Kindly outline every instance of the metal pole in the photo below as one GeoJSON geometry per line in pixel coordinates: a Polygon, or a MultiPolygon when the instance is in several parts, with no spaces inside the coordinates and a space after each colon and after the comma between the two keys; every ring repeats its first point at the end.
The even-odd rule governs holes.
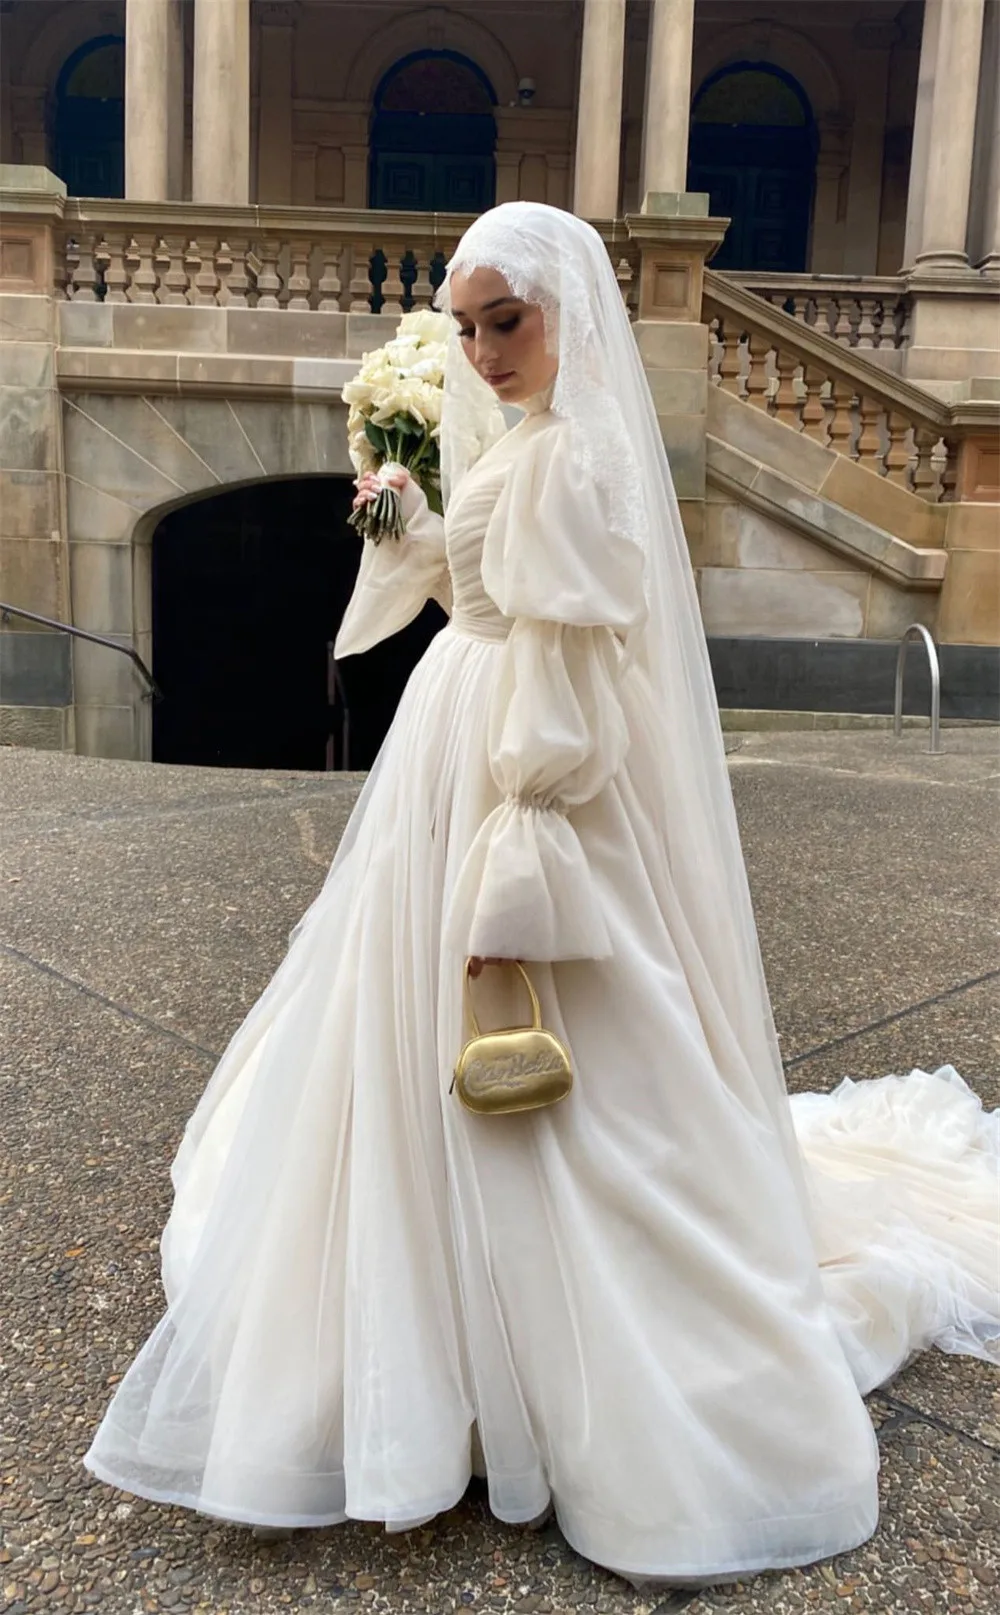
{"type": "Polygon", "coordinates": [[[901,640],[897,659],[894,698],[894,736],[900,738],[902,730],[903,681],[908,647],[913,635],[922,638],[927,653],[931,682],[931,732],[930,755],[942,754],[940,735],[940,663],[934,639],[923,624],[913,623],[907,628],[901,640]]]}
{"type": "Polygon", "coordinates": [[[7,622],[11,616],[39,624],[125,655],[130,659],[146,685],[148,696],[157,701],[162,700],[162,693],[152,675],[134,647],[120,644],[111,639],[15,606],[0,600],[0,622],[7,622]]]}

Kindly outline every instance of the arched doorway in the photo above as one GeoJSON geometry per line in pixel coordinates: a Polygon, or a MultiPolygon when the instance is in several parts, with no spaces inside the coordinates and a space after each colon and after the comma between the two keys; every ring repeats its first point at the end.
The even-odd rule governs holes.
{"type": "Polygon", "coordinates": [[[769,63],[743,63],[718,71],[703,84],[693,105],[688,189],[710,193],[712,214],[733,220],[725,242],[713,261],[713,268],[780,273],[803,272],[806,268],[817,145],[815,123],[807,97],[797,81],[769,63]]]}
{"type": "Polygon", "coordinates": [[[71,195],[87,197],[122,197],[124,193],[124,39],[113,34],[93,38],[74,52],[62,69],[56,91],[55,151],[56,169],[71,195]]]}
{"type": "Polygon", "coordinates": [[[152,575],[153,672],[164,695],[153,715],[153,759],[161,762],[284,769],[367,768],[375,758],[410,672],[445,617],[433,604],[410,627],[362,657],[351,658],[339,667],[340,690],[330,688],[328,653],[352,590],[360,558],[361,540],[346,522],[354,489],[347,478],[307,477],[267,482],[224,492],[175,510],[160,522],[153,536],[152,575]],[[349,756],[343,754],[345,703],[349,718],[349,756]]]}
{"type": "Polygon", "coordinates": [[[456,53],[442,50],[417,52],[402,59],[387,73],[376,91],[371,136],[370,206],[385,209],[478,213],[493,205],[495,197],[495,95],[489,80],[474,63],[456,53]]]}

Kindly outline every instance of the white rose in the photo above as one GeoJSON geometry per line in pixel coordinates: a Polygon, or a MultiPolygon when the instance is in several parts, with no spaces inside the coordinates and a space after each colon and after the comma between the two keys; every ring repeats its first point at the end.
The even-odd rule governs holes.
{"type": "Polygon", "coordinates": [[[398,327],[398,335],[416,336],[424,343],[428,342],[446,344],[449,338],[452,322],[449,316],[430,309],[419,309],[403,315],[398,327]]]}

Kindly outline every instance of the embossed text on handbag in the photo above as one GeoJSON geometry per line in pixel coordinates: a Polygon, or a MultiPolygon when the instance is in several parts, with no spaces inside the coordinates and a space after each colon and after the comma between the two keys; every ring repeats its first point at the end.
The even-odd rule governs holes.
{"type": "Polygon", "coordinates": [[[472,1003],[470,961],[466,962],[464,989],[466,1010],[472,1033],[459,1055],[452,1085],[465,1108],[475,1113],[489,1115],[529,1111],[551,1105],[566,1097],[572,1088],[573,1078],[569,1052],[556,1036],[542,1027],[540,1003],[530,978],[520,962],[511,961],[520,972],[531,999],[532,1025],[481,1032],[472,1003]]]}

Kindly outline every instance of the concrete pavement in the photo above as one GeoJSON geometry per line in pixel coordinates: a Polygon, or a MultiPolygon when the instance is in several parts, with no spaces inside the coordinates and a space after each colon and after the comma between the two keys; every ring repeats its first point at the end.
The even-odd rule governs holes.
{"type": "MultiPolygon", "coordinates": [[[[917,1362],[871,1404],[883,1451],[883,1521],[872,1543],[832,1563],[695,1596],[642,1597],[575,1557],[553,1527],[533,1536],[497,1524],[475,1489],[455,1513],[405,1537],[351,1525],[264,1547],[242,1532],[111,1492],[89,1480],[78,1462],[117,1378],[159,1313],[158,1238],[169,1204],[168,1167],[177,1139],[218,1054],[281,958],[289,931],[320,885],[357,790],[356,779],[154,767],[0,748],[0,1062],[3,1080],[3,1370],[0,1382],[0,1579],[7,1611],[238,1614],[284,1610],[498,1611],[743,1612],[994,1610],[1000,1602],[1000,1379],[980,1363],[934,1355],[917,1362]]],[[[730,762],[776,1015],[793,1088],[829,1088],[841,1077],[954,1063],[992,1105],[1000,1104],[1000,747],[994,730],[946,730],[946,756],[931,759],[919,731],[897,743],[881,732],[730,736],[730,762]]]]}

